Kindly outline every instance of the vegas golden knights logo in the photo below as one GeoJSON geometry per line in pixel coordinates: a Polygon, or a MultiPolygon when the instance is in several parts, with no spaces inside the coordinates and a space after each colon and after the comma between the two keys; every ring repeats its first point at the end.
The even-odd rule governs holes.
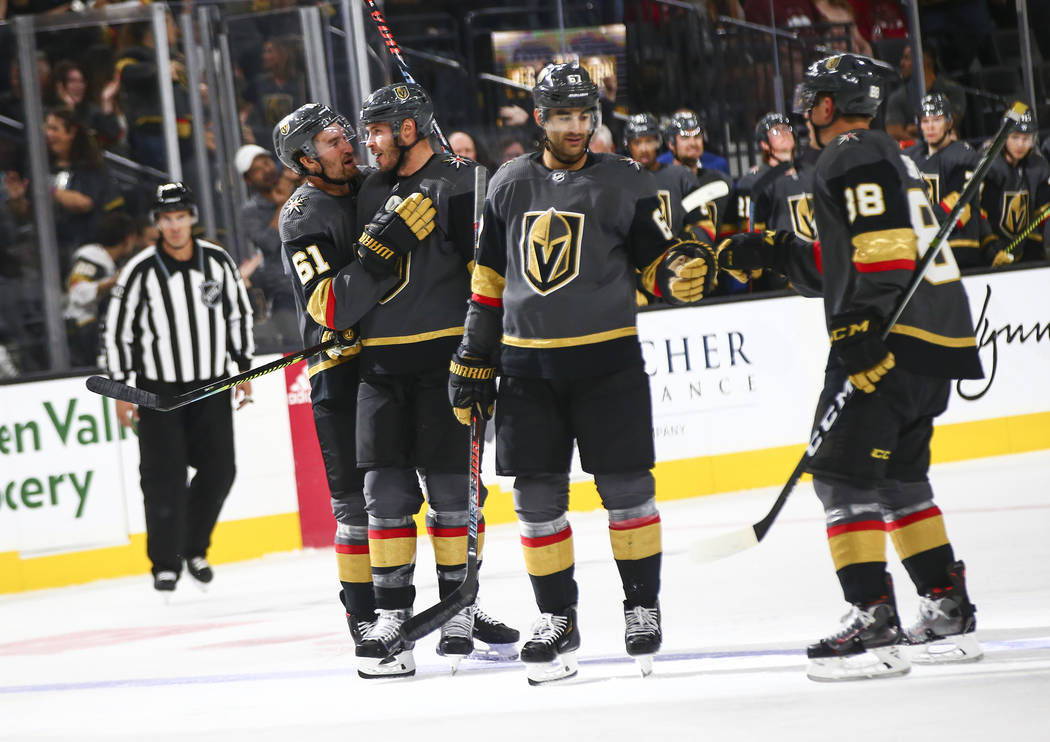
{"type": "Polygon", "coordinates": [[[816,238],[816,232],[814,220],[812,195],[807,193],[787,197],[794,232],[799,236],[813,242],[816,238]]]}
{"type": "Polygon", "coordinates": [[[921,177],[925,184],[928,197],[932,205],[940,204],[941,201],[939,183],[939,174],[932,174],[922,173],[921,177]]]}
{"type": "Polygon", "coordinates": [[[553,207],[543,211],[526,212],[523,216],[521,246],[522,267],[525,279],[539,293],[545,295],[562,287],[573,280],[579,272],[581,246],[584,223],[584,215],[580,213],[556,211],[553,207]]]}
{"type": "Polygon", "coordinates": [[[660,204],[660,210],[666,224],[673,228],[674,223],[672,217],[670,194],[669,190],[658,190],[657,193],[660,204]]]}
{"type": "Polygon", "coordinates": [[[406,101],[409,97],[409,89],[405,86],[396,86],[393,91],[398,99],[398,100],[402,101],[406,101]]]}
{"type": "Polygon", "coordinates": [[[1029,193],[1025,191],[1006,191],[1003,195],[1003,205],[1000,225],[1004,232],[1010,235],[1017,235],[1028,225],[1029,209],[1029,193]]]}

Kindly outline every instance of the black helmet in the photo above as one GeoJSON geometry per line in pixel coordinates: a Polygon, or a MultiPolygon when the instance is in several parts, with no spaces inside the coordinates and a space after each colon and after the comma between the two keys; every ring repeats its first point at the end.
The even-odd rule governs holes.
{"type": "Polygon", "coordinates": [[[889,66],[861,55],[844,53],[831,56],[813,63],[807,68],[804,80],[796,86],[793,109],[796,114],[804,114],[813,107],[819,94],[829,94],[833,99],[836,111],[846,115],[874,116],[886,93],[886,83],[896,77],[896,72],[889,66]]]}
{"type": "Polygon", "coordinates": [[[1036,133],[1035,125],[1032,110],[1033,109],[1029,108],[1022,114],[1021,114],[1019,119],[1015,124],[1013,131],[1020,133],[1032,134],[1036,133]]]}
{"type": "Polygon", "coordinates": [[[779,125],[785,125],[793,129],[791,121],[786,115],[774,112],[770,112],[763,116],[756,125],[754,132],[754,139],[756,143],[767,142],[769,131],[779,125]]]}
{"type": "Polygon", "coordinates": [[[943,93],[930,93],[923,97],[920,104],[919,119],[929,116],[944,116],[949,122],[952,118],[952,107],[948,98],[943,93]]]}
{"type": "Polygon", "coordinates": [[[547,65],[539,74],[532,92],[535,106],[541,113],[541,119],[544,119],[548,110],[558,108],[575,109],[573,108],[598,109],[598,87],[593,83],[587,70],[575,61],[571,63],[559,63],[547,65]]]}
{"type": "Polygon", "coordinates": [[[675,147],[677,135],[694,136],[698,135],[702,137],[706,136],[705,125],[695,112],[687,110],[674,113],[666,127],[665,137],[669,147],[675,147]]]}
{"type": "Polygon", "coordinates": [[[420,137],[427,137],[434,132],[434,105],[429,95],[419,84],[409,83],[402,83],[381,87],[369,95],[364,102],[360,113],[359,124],[362,138],[367,138],[364,129],[369,123],[389,122],[396,143],[402,122],[407,119],[414,120],[420,137]]]}
{"type": "Polygon", "coordinates": [[[645,136],[655,137],[660,144],[663,138],[659,121],[656,116],[650,113],[641,113],[630,116],[625,124],[623,138],[625,148],[633,140],[645,136]]]}
{"type": "Polygon", "coordinates": [[[273,129],[273,146],[278,158],[286,167],[303,176],[310,174],[298,159],[302,156],[317,158],[318,153],[313,142],[315,136],[334,122],[342,125],[348,141],[352,140],[354,133],[352,125],[344,116],[335,112],[326,105],[318,103],[307,103],[286,116],[273,129]]]}
{"type": "Polygon", "coordinates": [[[192,192],[184,183],[176,181],[162,184],[157,186],[154,199],[150,209],[150,217],[153,224],[157,223],[160,214],[168,212],[185,210],[190,212],[193,219],[196,220],[198,216],[196,201],[192,192]]]}

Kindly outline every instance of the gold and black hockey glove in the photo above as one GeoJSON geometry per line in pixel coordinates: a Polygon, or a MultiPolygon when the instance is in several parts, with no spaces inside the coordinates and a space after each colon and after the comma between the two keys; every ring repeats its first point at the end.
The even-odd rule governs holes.
{"type": "Polygon", "coordinates": [[[326,355],[333,360],[337,360],[354,356],[360,353],[361,349],[361,345],[359,336],[355,328],[350,328],[345,330],[335,332],[331,330],[327,330],[322,334],[321,341],[326,342],[334,337],[338,340],[337,344],[325,351],[326,355]]]}
{"type": "Polygon", "coordinates": [[[660,261],[656,265],[654,284],[655,293],[660,296],[668,303],[676,306],[695,304],[714,288],[717,274],[714,254],[709,246],[693,240],[680,240],[668,248],[660,261]]]}
{"type": "Polygon", "coordinates": [[[398,261],[413,249],[434,230],[436,211],[430,198],[416,192],[407,197],[392,211],[380,211],[365,227],[356,245],[356,254],[366,269],[378,276],[396,275],[399,271],[398,261]]]}
{"type": "Polygon", "coordinates": [[[453,356],[450,364],[449,389],[449,398],[455,416],[460,423],[470,426],[472,409],[486,421],[492,417],[496,395],[496,368],[488,361],[469,351],[466,347],[461,345],[453,356]]]}
{"type": "Polygon", "coordinates": [[[785,273],[791,244],[798,239],[790,232],[767,230],[763,232],[747,232],[734,235],[721,241],[715,249],[719,268],[725,271],[739,282],[746,283],[761,276],[763,269],[773,269],[780,273],[785,273]]]}
{"type": "Polygon", "coordinates": [[[833,351],[837,354],[853,386],[866,393],[873,392],[877,383],[895,366],[895,357],[885,344],[880,335],[880,322],[870,314],[859,312],[840,313],[832,318],[830,336],[833,351]]]}

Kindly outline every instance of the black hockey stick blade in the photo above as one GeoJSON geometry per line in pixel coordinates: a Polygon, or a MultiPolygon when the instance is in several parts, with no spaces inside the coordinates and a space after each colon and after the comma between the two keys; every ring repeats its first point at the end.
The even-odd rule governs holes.
{"type": "Polygon", "coordinates": [[[163,396],[144,390],[101,376],[92,376],[87,379],[86,386],[92,392],[115,399],[129,402],[150,409],[161,411],[170,411],[196,402],[259,377],[294,364],[338,345],[338,338],[333,338],[311,347],[288,355],[261,366],[210,384],[205,385],[176,396],[163,396]]]}
{"type": "MultiPolygon", "coordinates": [[[[813,455],[842,413],[854,390],[848,380],[842,391],[836,395],[827,412],[822,416],[820,424],[812,432],[809,444],[770,510],[762,519],[750,526],[694,542],[689,551],[693,559],[700,562],[711,561],[743,551],[758,544],[765,536],[803,473],[808,459],[813,455]]],[[[897,303],[894,311],[881,332],[881,336],[884,341],[899,319],[954,228],[961,212],[976,195],[987,172],[1005,144],[1007,138],[1029,107],[1017,101],[1006,113],[1000,127],[953,208],[941,225],[918,264],[910,281],[897,303]]]]}
{"type": "Polygon", "coordinates": [[[415,641],[441,627],[457,613],[473,603],[477,593],[479,579],[478,555],[477,551],[480,508],[480,463],[484,438],[485,420],[475,411],[471,416],[470,484],[469,489],[466,575],[460,585],[443,600],[405,621],[400,628],[402,636],[409,641],[415,641]]]}
{"type": "Polygon", "coordinates": [[[86,386],[88,390],[100,395],[152,409],[156,409],[160,404],[160,398],[158,394],[141,389],[98,375],[92,375],[86,381],[86,386]]]}

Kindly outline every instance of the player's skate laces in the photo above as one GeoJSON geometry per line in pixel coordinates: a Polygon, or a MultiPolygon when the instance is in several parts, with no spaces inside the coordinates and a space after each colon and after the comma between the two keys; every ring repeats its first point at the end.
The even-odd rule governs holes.
{"type": "Polygon", "coordinates": [[[983,657],[983,651],[973,634],[976,627],[976,608],[969,600],[965,587],[965,565],[960,561],[949,566],[948,572],[951,582],[950,586],[931,589],[926,595],[920,596],[918,619],[904,631],[904,642],[915,646],[911,653],[911,660],[920,664],[975,661],[983,657]]]}
{"type": "Polygon", "coordinates": [[[578,669],[576,655],[580,640],[576,619],[576,606],[569,606],[564,614],[542,613],[533,626],[531,639],[523,646],[520,654],[522,662],[526,663],[528,682],[532,685],[538,685],[575,676],[578,669]]]}
{"type": "Polygon", "coordinates": [[[401,625],[412,615],[412,608],[406,609],[377,609],[376,613],[377,617],[356,647],[355,652],[358,659],[358,674],[363,678],[372,678],[410,676],[416,674],[412,650],[415,642],[404,642],[400,631],[401,625]]]}
{"type": "Polygon", "coordinates": [[[439,655],[452,658],[452,673],[456,671],[459,661],[473,652],[474,646],[473,638],[474,628],[474,608],[473,605],[464,608],[452,616],[441,628],[437,651],[439,655]]]}
{"type": "Polygon", "coordinates": [[[625,641],[627,653],[638,661],[639,668],[643,676],[648,676],[652,671],[652,656],[660,649],[662,638],[659,604],[650,609],[643,606],[629,606],[625,600],[624,605],[625,633],[625,641]]]}
{"type": "Polygon", "coordinates": [[[901,637],[898,618],[892,596],[885,596],[879,600],[866,604],[854,604],[842,620],[840,631],[806,648],[810,663],[807,674],[810,679],[821,681],[833,681],[902,675],[910,671],[910,662],[901,653],[898,645],[901,637]]]}

